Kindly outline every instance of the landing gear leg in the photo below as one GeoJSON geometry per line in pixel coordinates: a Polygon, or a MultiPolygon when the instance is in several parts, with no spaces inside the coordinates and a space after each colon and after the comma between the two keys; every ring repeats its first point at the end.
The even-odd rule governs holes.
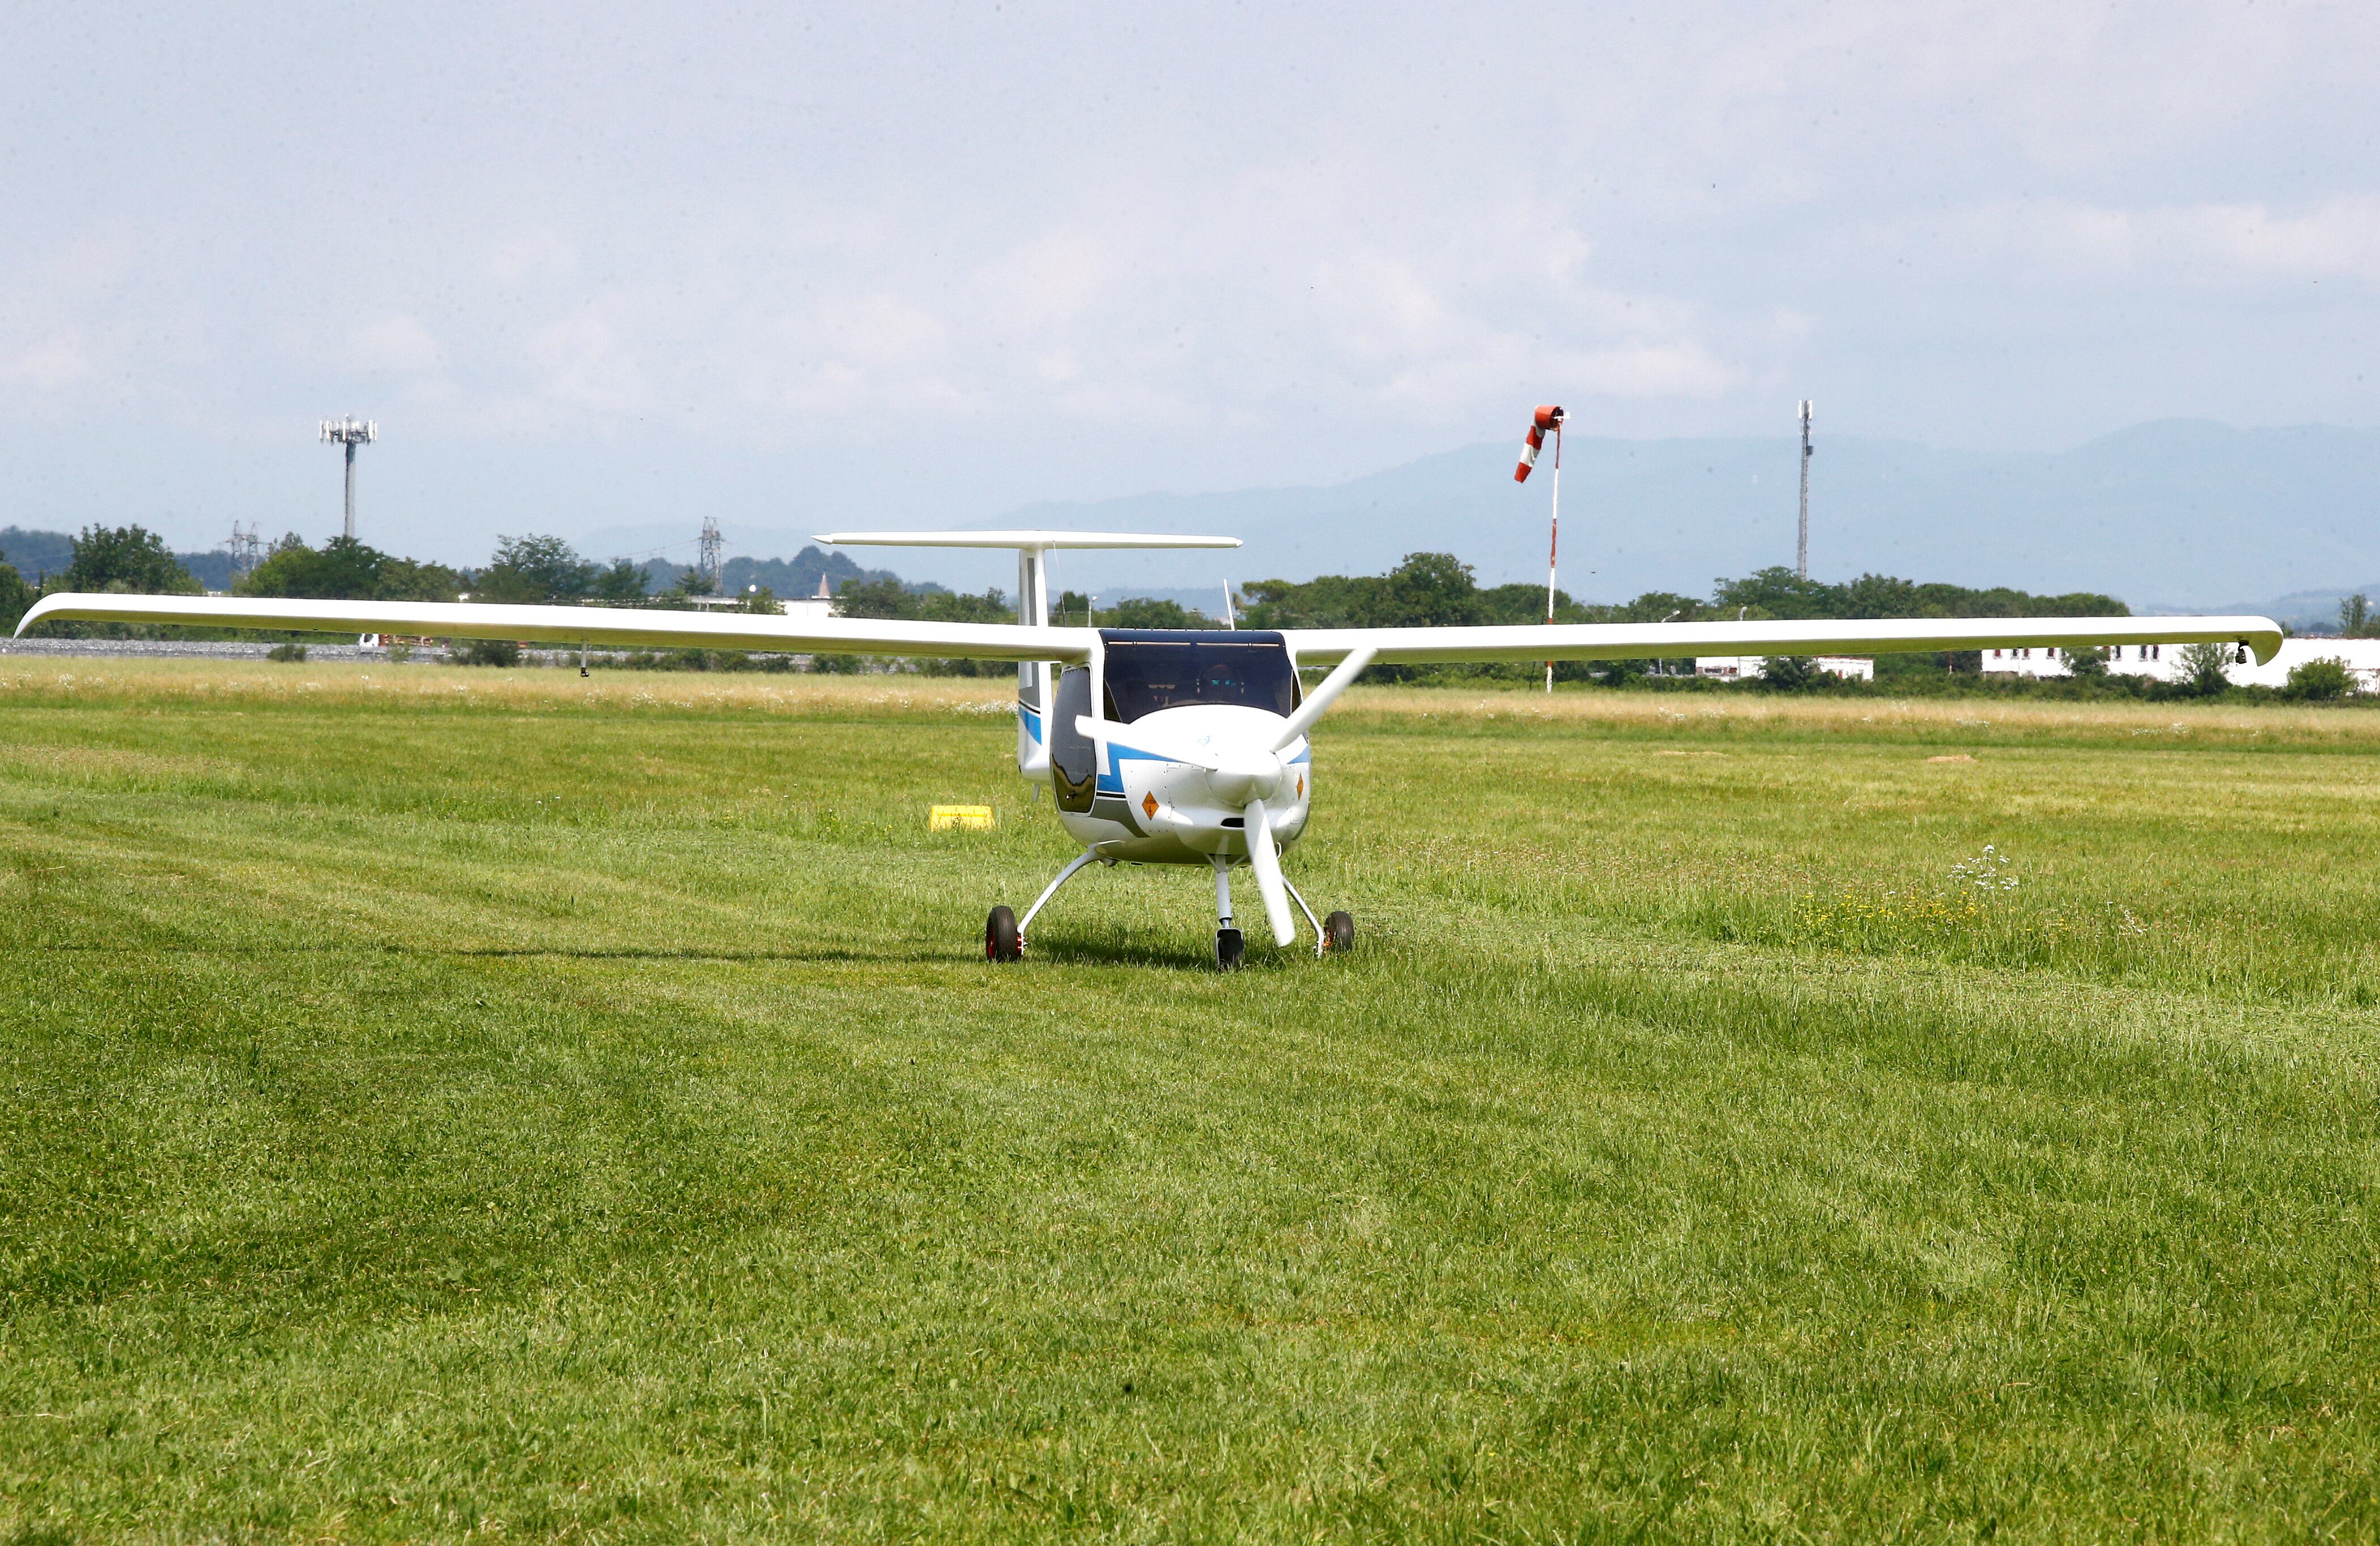
{"type": "Polygon", "coordinates": [[[1216,956],[1219,969],[1237,969],[1243,963],[1245,947],[1244,935],[1233,924],[1230,889],[1228,858],[1217,855],[1214,859],[1219,924],[1216,939],[1216,956]]]}
{"type": "Polygon", "coordinates": [[[996,962],[1019,960],[1026,947],[1026,928],[1065,883],[1080,870],[1101,857],[1096,849],[1088,849],[1067,865],[1047,887],[1020,920],[1005,906],[993,908],[987,924],[987,958],[996,962]]]}
{"type": "Polygon", "coordinates": [[[1085,853],[1069,863],[1052,881],[1019,922],[1020,934],[1029,926],[1033,919],[1042,908],[1075,873],[1100,858],[1095,849],[1087,849],[1085,853]]]}
{"type": "MultiPolygon", "coordinates": [[[[1316,955],[1320,957],[1329,947],[1328,937],[1324,924],[1317,919],[1303,896],[1283,876],[1284,887],[1315,931],[1316,938],[1316,955]]],[[[1334,919],[1342,915],[1333,914],[1334,919]]]]}

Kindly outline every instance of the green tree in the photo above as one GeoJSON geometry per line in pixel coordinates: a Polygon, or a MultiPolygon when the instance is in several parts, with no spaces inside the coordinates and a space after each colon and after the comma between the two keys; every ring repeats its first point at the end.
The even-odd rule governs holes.
{"type": "Polygon", "coordinates": [[[237,587],[241,594],[293,598],[452,602],[461,589],[461,576],[446,566],[395,557],[346,536],[330,539],[320,551],[312,549],[293,533],[276,542],[266,558],[237,587]]]}
{"type": "Polygon", "coordinates": [[[1123,599],[1113,610],[1111,627],[1132,629],[1208,629],[1221,626],[1201,614],[1186,609],[1176,601],[1142,597],[1123,599]]]}
{"type": "Polygon", "coordinates": [[[2094,680],[2104,678],[2108,675],[2108,651],[2104,647],[2082,646],[2066,650],[2065,656],[2070,674],[2076,678],[2094,680]]]}
{"type": "Polygon", "coordinates": [[[493,603],[571,603],[591,596],[602,573],[595,565],[584,561],[565,540],[552,536],[500,537],[492,561],[474,577],[473,599],[493,603]]]}
{"type": "Polygon", "coordinates": [[[2349,596],[2340,603],[2338,613],[2342,636],[2353,638],[2367,637],[2373,622],[2369,599],[2365,594],[2359,592],[2349,596]]]}
{"type": "Polygon", "coordinates": [[[1473,569],[1448,553],[1411,553],[1387,578],[1374,626],[1449,627],[1477,624],[1481,608],[1473,569]]]}
{"type": "Polygon", "coordinates": [[[2235,646],[2229,643],[2210,641],[2188,645],[2181,650],[2180,657],[2183,677],[2194,691],[2208,696],[2222,693],[2229,685],[2228,671],[2233,663],[2235,646]]]}
{"type": "Polygon", "coordinates": [[[198,594],[204,589],[158,536],[137,525],[109,529],[93,524],[74,539],[70,564],[63,578],[64,588],[73,591],[148,594],[198,594]]]}
{"type": "Polygon", "coordinates": [[[648,582],[645,571],[627,558],[618,558],[607,568],[601,571],[593,581],[589,594],[593,599],[611,604],[633,603],[645,600],[648,593],[648,582]]]}
{"type": "Polygon", "coordinates": [[[1773,618],[1841,617],[1849,615],[1850,599],[1844,589],[1797,577],[1791,568],[1776,565],[1737,580],[1719,579],[1715,585],[1713,609],[1722,615],[1743,610],[1756,610],[1773,618]]]}
{"type": "Polygon", "coordinates": [[[914,599],[898,579],[889,578],[877,580],[846,582],[839,596],[840,615],[856,618],[897,619],[915,616],[914,599]]]}
{"type": "Polygon", "coordinates": [[[1787,692],[1807,691],[1818,686],[1823,675],[1813,658],[1799,656],[1781,656],[1765,658],[1759,685],[1766,690],[1787,692]]]}
{"type": "Polygon", "coordinates": [[[14,566],[5,562],[5,554],[0,554],[0,631],[11,631],[38,597],[33,588],[25,581],[14,566]]]}
{"type": "Polygon", "coordinates": [[[2315,701],[2333,700],[2354,695],[2358,689],[2356,681],[2342,660],[2338,658],[2317,658],[2301,663],[2289,672],[2284,690],[2290,697],[2315,701]]]}

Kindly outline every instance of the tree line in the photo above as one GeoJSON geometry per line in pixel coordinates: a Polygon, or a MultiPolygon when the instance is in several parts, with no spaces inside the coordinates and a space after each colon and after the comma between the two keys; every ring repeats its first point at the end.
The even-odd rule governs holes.
{"type": "MultiPolygon", "coordinates": [[[[711,591],[710,578],[698,570],[662,560],[591,562],[554,536],[500,537],[487,564],[459,568],[388,554],[355,538],[334,537],[316,547],[293,533],[275,542],[253,571],[230,578],[234,594],[328,600],[453,602],[463,600],[534,603],[681,606],[711,591]]],[[[197,595],[206,587],[160,536],[136,524],[112,528],[94,524],[70,538],[55,533],[9,530],[10,539],[32,541],[47,564],[35,582],[0,549],[0,624],[11,628],[40,595],[62,591],[197,595]]],[[[872,585],[872,595],[905,589],[886,571],[862,569],[846,557],[807,547],[795,560],[733,558],[724,566],[728,589],[763,609],[781,592],[808,594],[822,576],[844,586],[872,585]]]]}

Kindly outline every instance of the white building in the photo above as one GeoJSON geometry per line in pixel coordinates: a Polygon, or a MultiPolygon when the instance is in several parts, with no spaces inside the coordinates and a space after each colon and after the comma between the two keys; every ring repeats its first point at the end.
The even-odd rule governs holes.
{"type": "MultiPolygon", "coordinates": [[[[834,615],[834,603],[831,598],[814,597],[808,598],[779,599],[776,603],[780,615],[807,623],[820,622],[834,615]]],[[[701,596],[686,598],[688,603],[698,609],[720,611],[735,610],[746,605],[746,597],[738,595],[701,596]]]]}
{"type": "MultiPolygon", "coordinates": [[[[1695,657],[1695,676],[1726,680],[1756,680],[1765,677],[1764,656],[1727,656],[1723,657],[1695,657]]],[[[1873,658],[1827,655],[1815,657],[1815,668],[1823,673],[1849,679],[1872,680],[1874,676],[1873,658]]]]}
{"type": "MultiPolygon", "coordinates": [[[[2380,691],[2380,639],[2287,638],[2270,663],[2259,664],[2251,651],[2246,663],[2228,665],[2226,677],[2234,685],[2282,688],[2294,668],[2315,659],[2338,659],[2362,692],[2380,691]]],[[[2052,647],[2032,647],[1983,651],[1981,664],[1985,674],[2060,678],[2071,674],[2064,652],[2052,647]]],[[[2148,644],[2110,648],[2109,673],[2176,680],[2186,673],[2183,659],[2186,646],[2148,644]]]]}

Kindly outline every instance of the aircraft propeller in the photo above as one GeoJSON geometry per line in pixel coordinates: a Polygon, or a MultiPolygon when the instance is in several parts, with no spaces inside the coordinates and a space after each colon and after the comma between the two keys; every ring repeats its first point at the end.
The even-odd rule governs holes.
{"type": "MultiPolygon", "coordinates": [[[[1364,646],[1350,652],[1271,734],[1269,743],[1218,746],[1212,734],[1194,742],[1158,723],[1141,722],[1123,732],[1127,737],[1167,759],[1205,770],[1208,791],[1218,804],[1241,810],[1249,861],[1277,945],[1287,947],[1295,940],[1295,925],[1267,800],[1276,798],[1290,774],[1280,755],[1296,743],[1370,663],[1377,651],[1364,646]]],[[[1076,729],[1087,737],[1118,732],[1123,727],[1079,715],[1076,729]]]]}

